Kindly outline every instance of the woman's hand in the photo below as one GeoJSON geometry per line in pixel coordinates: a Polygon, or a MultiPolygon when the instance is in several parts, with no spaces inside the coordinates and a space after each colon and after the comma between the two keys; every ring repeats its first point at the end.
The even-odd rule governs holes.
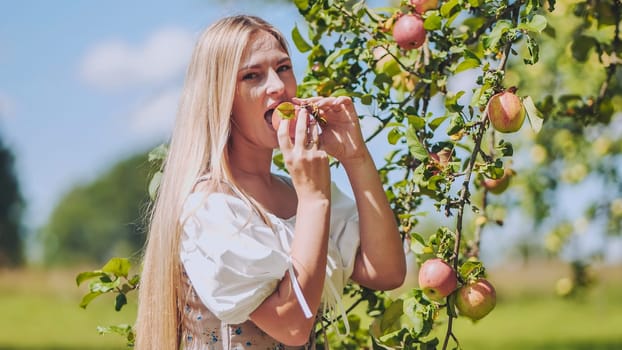
{"type": "Polygon", "coordinates": [[[322,131],[319,137],[320,143],[323,149],[330,155],[334,157],[344,164],[354,160],[361,159],[369,154],[362,135],[358,116],[355,109],[352,100],[348,97],[342,96],[340,97],[313,97],[305,99],[294,98],[293,103],[300,105],[312,105],[316,106],[321,117],[326,120],[326,125],[322,126],[322,131]]]}
{"type": "Polygon", "coordinates": [[[314,120],[311,120],[311,127],[307,129],[307,121],[310,117],[308,111],[304,108],[300,108],[297,115],[295,136],[293,140],[289,137],[289,123],[294,122],[291,120],[284,120],[280,123],[277,133],[279,145],[283,156],[285,165],[289,172],[294,186],[296,190],[299,200],[308,196],[314,196],[318,195],[326,199],[330,199],[330,173],[327,153],[324,151],[324,147],[314,120]]]}

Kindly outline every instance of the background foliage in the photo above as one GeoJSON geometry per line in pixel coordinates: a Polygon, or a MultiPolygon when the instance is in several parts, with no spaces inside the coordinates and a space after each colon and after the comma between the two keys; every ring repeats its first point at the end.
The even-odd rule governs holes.
{"type": "Polygon", "coordinates": [[[117,164],[104,174],[90,183],[78,186],[69,191],[59,202],[52,214],[46,226],[42,228],[41,235],[45,250],[45,262],[53,264],[72,264],[88,262],[102,264],[114,256],[130,256],[138,253],[143,246],[145,238],[144,219],[149,201],[147,186],[154,171],[148,163],[146,153],[139,153],[117,164]]]}

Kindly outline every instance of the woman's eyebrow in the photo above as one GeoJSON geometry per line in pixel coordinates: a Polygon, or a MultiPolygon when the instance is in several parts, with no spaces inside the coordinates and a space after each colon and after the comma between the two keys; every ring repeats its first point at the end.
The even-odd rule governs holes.
{"type": "MultiPolygon", "coordinates": [[[[263,65],[261,64],[249,64],[244,66],[243,66],[239,69],[240,71],[259,68],[263,65]]],[[[282,63],[287,62],[291,61],[291,58],[289,56],[285,56],[277,61],[277,65],[284,64],[282,63]]]]}

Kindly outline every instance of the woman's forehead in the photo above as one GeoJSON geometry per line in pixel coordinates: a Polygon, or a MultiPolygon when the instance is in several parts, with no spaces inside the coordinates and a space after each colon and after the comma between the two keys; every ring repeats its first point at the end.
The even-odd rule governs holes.
{"type": "Polygon", "coordinates": [[[268,54],[283,56],[288,56],[281,44],[273,35],[265,31],[261,30],[252,34],[249,38],[247,46],[242,56],[242,63],[255,59],[258,59],[268,54]]]}

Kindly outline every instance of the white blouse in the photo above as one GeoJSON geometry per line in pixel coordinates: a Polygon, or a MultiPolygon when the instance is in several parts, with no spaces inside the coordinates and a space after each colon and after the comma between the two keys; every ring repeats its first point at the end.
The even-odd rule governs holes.
{"type": "MultiPolygon", "coordinates": [[[[194,192],[187,198],[181,219],[183,230],[180,255],[185,271],[199,298],[210,311],[224,323],[239,324],[249,319],[249,315],[274,291],[285,273],[289,271],[294,289],[298,288],[290,256],[290,245],[293,240],[296,216],[284,220],[268,212],[268,217],[274,229],[270,228],[244,200],[230,194],[194,192]]],[[[328,316],[334,319],[336,308],[344,316],[345,311],[341,303],[343,289],[352,275],[356,253],[360,243],[357,208],[354,201],[339,190],[333,182],[331,189],[331,214],[325,284],[323,288],[322,303],[328,316]]],[[[305,314],[310,312],[301,292],[296,294],[305,314]]]]}

